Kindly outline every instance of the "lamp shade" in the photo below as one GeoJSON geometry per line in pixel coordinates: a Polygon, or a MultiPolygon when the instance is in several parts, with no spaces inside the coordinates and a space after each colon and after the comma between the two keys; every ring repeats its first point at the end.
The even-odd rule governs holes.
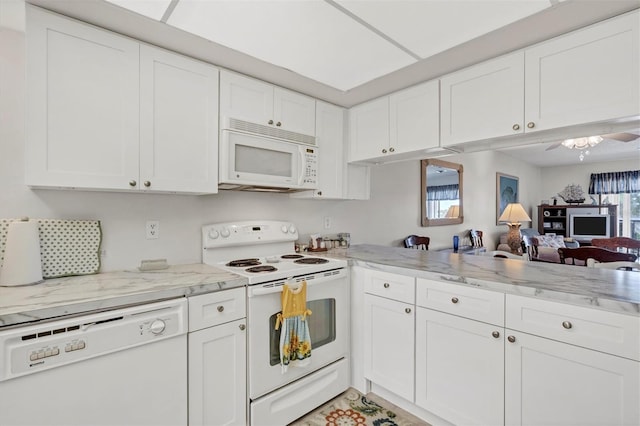
{"type": "Polygon", "coordinates": [[[527,222],[531,222],[531,218],[527,214],[521,204],[517,203],[509,203],[506,207],[501,215],[498,220],[500,222],[514,223],[527,222]]]}
{"type": "Polygon", "coordinates": [[[453,205],[451,206],[450,206],[445,215],[445,218],[458,218],[459,216],[459,205],[453,205]]]}

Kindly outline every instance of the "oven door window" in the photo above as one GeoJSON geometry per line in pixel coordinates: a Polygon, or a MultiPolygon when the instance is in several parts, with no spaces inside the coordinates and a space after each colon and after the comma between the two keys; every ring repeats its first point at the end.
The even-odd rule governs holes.
{"type": "MultiPolygon", "coordinates": [[[[313,350],[336,340],[336,300],[332,298],[330,299],[320,299],[307,302],[307,308],[312,311],[312,315],[306,317],[308,323],[311,340],[312,356],[313,358],[313,350]]],[[[269,318],[270,334],[270,366],[280,365],[280,352],[279,345],[281,332],[281,328],[275,331],[277,312],[269,318]]]]}

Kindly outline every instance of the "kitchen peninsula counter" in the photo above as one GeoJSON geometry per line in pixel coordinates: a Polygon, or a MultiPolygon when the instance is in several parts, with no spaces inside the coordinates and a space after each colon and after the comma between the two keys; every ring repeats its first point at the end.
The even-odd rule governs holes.
{"type": "Polygon", "coordinates": [[[0,287],[0,327],[4,327],[33,321],[114,308],[212,292],[245,286],[247,279],[205,264],[172,265],[167,269],[141,272],[137,270],[101,273],[97,274],[49,279],[35,285],[12,287],[0,287]]]}
{"type": "Polygon", "coordinates": [[[354,245],[343,253],[329,253],[328,257],[343,256],[350,260],[351,265],[398,274],[409,275],[513,294],[537,297],[553,301],[589,306],[594,308],[640,316],[640,273],[590,268],[577,266],[496,258],[485,256],[472,256],[442,252],[417,250],[373,245],[354,245]]]}

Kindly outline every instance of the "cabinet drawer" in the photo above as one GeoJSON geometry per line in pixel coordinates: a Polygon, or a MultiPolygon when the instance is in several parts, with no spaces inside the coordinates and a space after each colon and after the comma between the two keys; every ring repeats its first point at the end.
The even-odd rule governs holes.
{"type": "Polygon", "coordinates": [[[415,278],[412,277],[376,271],[371,273],[369,279],[366,280],[365,288],[365,292],[411,304],[415,303],[415,278]]]}
{"type": "Polygon", "coordinates": [[[188,298],[189,306],[189,330],[190,332],[220,324],[246,317],[246,306],[245,287],[241,287],[233,289],[200,295],[188,298]]]}
{"type": "Polygon", "coordinates": [[[504,294],[487,290],[472,288],[427,279],[417,278],[416,305],[476,320],[502,326],[504,325],[504,294]]]}
{"type": "Polygon", "coordinates": [[[608,353],[640,361],[640,316],[621,314],[537,299],[513,295],[507,295],[506,304],[506,327],[512,329],[608,353]]]}

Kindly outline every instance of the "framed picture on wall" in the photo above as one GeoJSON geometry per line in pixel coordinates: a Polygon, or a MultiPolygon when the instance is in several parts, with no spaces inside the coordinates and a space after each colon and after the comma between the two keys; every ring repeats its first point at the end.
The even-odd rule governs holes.
{"type": "Polygon", "coordinates": [[[510,203],[515,203],[519,202],[519,190],[518,185],[519,177],[509,175],[498,172],[496,174],[496,224],[499,224],[498,219],[506,207],[510,203]]]}

